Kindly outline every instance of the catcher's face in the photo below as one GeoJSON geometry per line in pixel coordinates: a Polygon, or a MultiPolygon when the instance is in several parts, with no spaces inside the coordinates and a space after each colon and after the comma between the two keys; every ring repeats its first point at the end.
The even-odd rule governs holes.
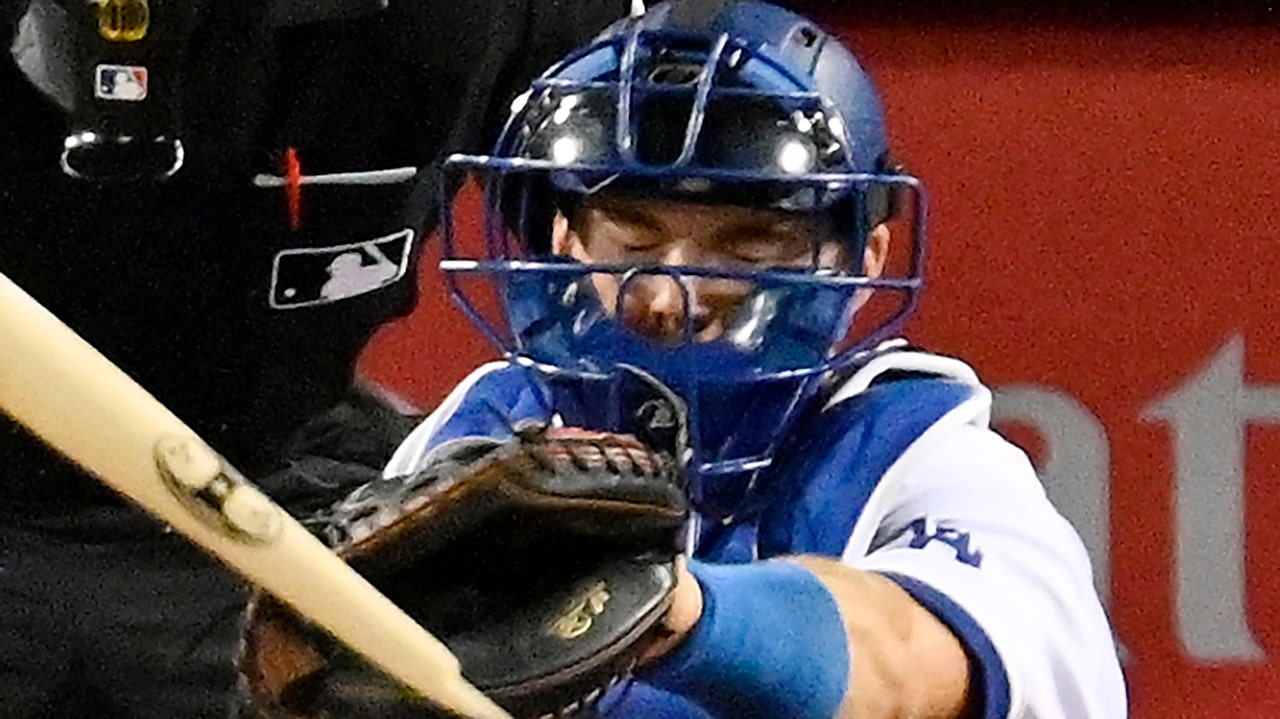
{"type": "MultiPolygon", "coordinates": [[[[582,205],[571,221],[562,215],[556,218],[553,236],[553,252],[591,264],[700,268],[742,272],[764,269],[863,270],[868,277],[878,277],[883,268],[889,243],[889,230],[881,224],[872,232],[860,269],[852,263],[847,247],[825,215],[792,213],[724,205],[708,205],[666,201],[592,198],[582,205]]],[[[687,313],[692,340],[705,343],[720,338],[734,324],[741,324],[741,311],[757,290],[750,279],[642,273],[624,282],[624,274],[594,273],[591,280],[604,306],[625,321],[633,329],[653,339],[669,343],[683,340],[687,313]]]]}

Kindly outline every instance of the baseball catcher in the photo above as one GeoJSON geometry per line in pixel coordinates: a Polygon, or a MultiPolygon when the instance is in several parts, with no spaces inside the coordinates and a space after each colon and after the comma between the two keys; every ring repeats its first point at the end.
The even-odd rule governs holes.
{"type": "MultiPolygon", "coordinates": [[[[644,648],[657,636],[675,584],[675,560],[683,545],[687,507],[682,475],[686,436],[683,406],[673,394],[641,403],[642,422],[627,433],[583,430],[534,420],[515,425],[506,439],[464,437],[438,446],[426,468],[410,476],[391,476],[371,481],[307,522],[374,585],[448,645],[460,660],[466,677],[518,717],[566,716],[590,705],[629,671],[644,648]]],[[[269,595],[259,594],[248,607],[240,665],[243,693],[251,709],[268,718],[373,717],[430,717],[434,711],[269,595]]]]}
{"type": "MultiPolygon", "coordinates": [[[[505,358],[475,369],[397,449],[386,474],[411,479],[371,486],[335,509],[325,526],[336,546],[459,653],[466,676],[519,716],[571,715],[639,655],[645,666],[595,703],[590,713],[608,719],[939,719],[1124,718],[1128,699],[1113,640],[1080,537],[1048,500],[1027,455],[990,428],[992,393],[965,362],[912,348],[899,334],[923,288],[926,205],[922,182],[893,162],[880,100],[871,79],[847,47],[808,18],[758,0],[645,4],[547,71],[516,104],[492,155],[450,157],[445,175],[482,190],[484,222],[471,224],[452,214],[442,226],[442,273],[455,301],[505,358]],[[672,408],[630,401],[624,379],[642,370],[688,403],[688,453],[644,430],[671,425],[672,408]],[[683,474],[693,515],[686,561],[674,563],[685,509],[674,478],[683,474]],[[563,425],[635,436],[565,431],[563,425]]],[[[273,655],[270,638],[308,635],[258,608],[246,655],[246,676],[259,677],[260,706],[303,706],[313,716],[419,716],[319,639],[273,655]]]]}

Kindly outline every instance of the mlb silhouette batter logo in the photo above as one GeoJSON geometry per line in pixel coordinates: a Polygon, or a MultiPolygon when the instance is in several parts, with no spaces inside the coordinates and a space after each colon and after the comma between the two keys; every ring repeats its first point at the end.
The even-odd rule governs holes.
{"type": "Polygon", "coordinates": [[[389,235],[363,242],[325,247],[292,248],[279,252],[274,259],[270,305],[277,309],[289,309],[330,303],[366,294],[398,282],[407,273],[414,232],[408,228],[389,235]]]}
{"type": "Polygon", "coordinates": [[[105,64],[96,66],[95,96],[102,99],[124,101],[140,101],[146,99],[148,75],[146,68],[140,66],[110,65],[105,64]]]}

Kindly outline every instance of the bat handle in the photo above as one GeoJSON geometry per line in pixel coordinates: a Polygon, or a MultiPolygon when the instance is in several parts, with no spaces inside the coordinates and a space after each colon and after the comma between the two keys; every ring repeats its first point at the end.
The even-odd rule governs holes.
{"type": "MultiPolygon", "coordinates": [[[[198,437],[171,435],[157,441],[154,452],[158,473],[170,490],[197,518],[247,544],[265,545],[278,538],[284,530],[285,518],[281,509],[198,437]]],[[[435,666],[449,668],[455,676],[454,681],[438,676],[435,689],[449,693],[447,707],[466,710],[467,715],[479,719],[510,719],[505,712],[479,691],[462,681],[457,661],[441,645],[442,653],[432,658],[435,666]]],[[[437,695],[435,702],[446,698],[437,695]]]]}

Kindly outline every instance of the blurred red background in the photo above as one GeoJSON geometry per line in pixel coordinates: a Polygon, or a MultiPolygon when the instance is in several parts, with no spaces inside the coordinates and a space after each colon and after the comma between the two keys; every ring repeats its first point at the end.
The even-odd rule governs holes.
{"type": "MultiPolygon", "coordinates": [[[[1126,659],[1134,718],[1271,718],[1280,708],[1280,583],[1271,579],[1280,558],[1280,439],[1280,331],[1275,315],[1280,268],[1280,36],[1265,9],[1216,6],[1117,10],[1111,5],[1069,10],[1021,5],[996,11],[958,6],[882,5],[877,12],[856,15],[842,2],[804,5],[851,43],[882,90],[897,155],[927,184],[932,203],[928,288],[909,334],[919,344],[967,359],[997,391],[1002,426],[1044,466],[1056,461],[1045,483],[1089,539],[1126,659]]],[[[433,267],[440,248],[434,243],[424,266],[423,300],[416,313],[379,333],[362,360],[362,370],[428,407],[491,352],[445,297],[433,267]]]]}

